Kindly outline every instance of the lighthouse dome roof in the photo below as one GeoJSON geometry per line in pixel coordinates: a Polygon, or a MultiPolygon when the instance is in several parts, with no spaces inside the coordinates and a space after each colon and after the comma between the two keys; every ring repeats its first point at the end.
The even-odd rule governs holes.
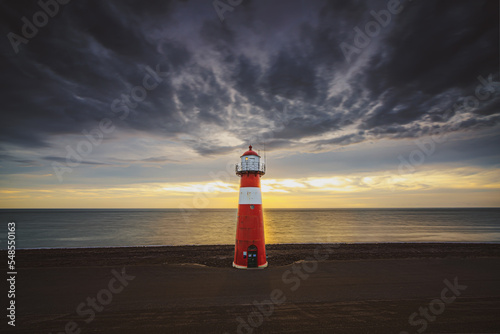
{"type": "Polygon", "coordinates": [[[259,156],[256,152],[252,150],[252,145],[250,145],[249,148],[249,150],[245,152],[242,156],[246,156],[251,155],[259,156]]]}

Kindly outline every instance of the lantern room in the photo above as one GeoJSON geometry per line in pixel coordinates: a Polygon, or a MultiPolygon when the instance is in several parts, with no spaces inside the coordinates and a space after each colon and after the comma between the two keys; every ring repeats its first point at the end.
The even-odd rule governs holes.
{"type": "Polygon", "coordinates": [[[240,175],[244,173],[250,172],[257,173],[261,175],[265,175],[265,164],[261,161],[261,157],[254,151],[253,152],[252,147],[250,144],[249,150],[244,153],[241,157],[241,162],[236,165],[236,174],[240,175]]]}

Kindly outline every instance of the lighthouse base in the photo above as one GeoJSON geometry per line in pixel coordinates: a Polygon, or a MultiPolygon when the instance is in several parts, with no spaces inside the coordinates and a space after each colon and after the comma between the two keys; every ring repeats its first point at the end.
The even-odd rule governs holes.
{"type": "Polygon", "coordinates": [[[238,269],[263,269],[267,267],[268,266],[268,262],[267,262],[264,264],[257,267],[251,268],[246,267],[248,266],[244,266],[238,265],[233,262],[232,266],[238,269]]]}

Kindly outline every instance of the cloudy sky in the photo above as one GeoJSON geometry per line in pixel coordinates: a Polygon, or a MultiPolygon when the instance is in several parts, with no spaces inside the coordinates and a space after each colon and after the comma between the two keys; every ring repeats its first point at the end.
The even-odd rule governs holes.
{"type": "Polygon", "coordinates": [[[500,156],[499,1],[297,1],[216,0],[182,1],[150,1],[73,1],[55,6],[53,1],[44,9],[35,2],[3,1],[0,5],[1,104],[0,141],[0,208],[198,208],[237,207],[238,178],[234,173],[234,165],[250,143],[266,157],[267,173],[262,180],[264,207],[435,207],[500,206],[500,156]]]}

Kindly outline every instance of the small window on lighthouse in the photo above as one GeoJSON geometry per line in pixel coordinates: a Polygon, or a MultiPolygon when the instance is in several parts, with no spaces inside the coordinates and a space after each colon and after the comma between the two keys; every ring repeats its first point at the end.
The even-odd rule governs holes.
{"type": "Polygon", "coordinates": [[[254,205],[250,205],[250,208],[253,209],[254,209],[254,205]]]}
{"type": "Polygon", "coordinates": [[[248,160],[248,157],[245,157],[245,160],[248,160]]]}

